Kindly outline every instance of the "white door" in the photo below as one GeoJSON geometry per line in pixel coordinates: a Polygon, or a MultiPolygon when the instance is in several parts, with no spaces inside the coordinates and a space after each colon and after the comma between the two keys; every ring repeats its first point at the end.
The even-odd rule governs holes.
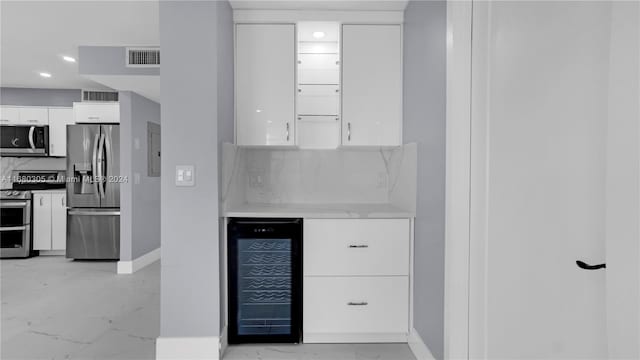
{"type": "Polygon", "coordinates": [[[66,194],[63,192],[59,193],[53,193],[51,196],[51,250],[62,250],[66,249],[66,194]]]}
{"type": "Polygon", "coordinates": [[[51,194],[33,193],[33,246],[34,250],[52,250],[51,233],[51,228],[52,220],[51,213],[52,207],[51,198],[51,194]]]}
{"type": "Polygon", "coordinates": [[[66,155],[66,125],[74,123],[73,108],[49,108],[49,152],[50,156],[65,157],[66,155]]]}
{"type": "Polygon", "coordinates": [[[396,146],[402,143],[402,33],[400,25],[343,25],[342,30],[342,146],[356,145],[365,146],[396,146]]]}
{"type": "Polygon", "coordinates": [[[236,141],[238,145],[295,145],[295,120],[295,24],[236,24],[236,141]]]}
{"type": "Polygon", "coordinates": [[[607,359],[607,342],[605,300],[605,270],[583,270],[576,265],[577,260],[592,264],[605,263],[606,162],[610,42],[610,3],[606,2],[473,2],[472,106],[471,231],[469,350],[471,358],[504,359],[607,359]]]}

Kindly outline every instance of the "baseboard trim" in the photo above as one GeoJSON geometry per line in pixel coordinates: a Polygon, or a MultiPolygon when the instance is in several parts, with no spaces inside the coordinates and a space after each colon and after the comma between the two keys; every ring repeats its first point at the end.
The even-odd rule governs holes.
{"type": "Polygon", "coordinates": [[[414,354],[417,360],[435,360],[435,358],[416,330],[415,328],[411,330],[408,339],[408,344],[410,348],[414,354]]]}
{"type": "Polygon", "coordinates": [[[198,360],[202,359],[211,360],[220,360],[220,341],[219,337],[210,336],[212,337],[160,337],[156,339],[156,360],[198,360]]]}
{"type": "Polygon", "coordinates": [[[39,256],[62,256],[66,255],[66,250],[39,250],[38,253],[39,256]]]}
{"type": "Polygon", "coordinates": [[[143,268],[161,259],[161,248],[159,247],[131,261],[117,261],[117,274],[130,274],[134,273],[143,268]]]}
{"type": "Polygon", "coordinates": [[[407,333],[303,333],[303,343],[407,343],[407,333]]]}

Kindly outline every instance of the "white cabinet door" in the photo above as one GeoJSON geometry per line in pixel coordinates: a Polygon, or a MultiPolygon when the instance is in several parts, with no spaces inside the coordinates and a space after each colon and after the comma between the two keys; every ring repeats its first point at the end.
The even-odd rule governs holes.
{"type": "Polygon", "coordinates": [[[74,123],[120,123],[120,110],[119,103],[115,102],[102,103],[90,102],[78,102],[73,103],[74,119],[74,123]]]}
{"type": "Polygon", "coordinates": [[[400,25],[343,25],[342,40],[342,145],[347,146],[399,146],[402,141],[402,34],[400,25]]]}
{"type": "Polygon", "coordinates": [[[3,106],[0,109],[0,125],[11,125],[19,123],[19,107],[3,106]]]}
{"type": "Polygon", "coordinates": [[[354,276],[409,275],[410,239],[410,224],[408,219],[307,219],[304,223],[304,276],[354,276]]]}
{"type": "Polygon", "coordinates": [[[66,249],[66,194],[62,192],[60,193],[53,193],[51,196],[51,220],[51,244],[52,250],[62,250],[66,249]]]}
{"type": "Polygon", "coordinates": [[[27,125],[48,125],[49,122],[48,117],[48,108],[32,107],[19,107],[19,123],[27,125]]]}
{"type": "Polygon", "coordinates": [[[295,145],[295,105],[295,24],[237,24],[236,29],[236,141],[238,145],[295,145]]]}
{"type": "Polygon", "coordinates": [[[52,250],[51,233],[51,211],[52,207],[51,200],[52,199],[51,194],[45,193],[46,194],[34,193],[33,196],[33,245],[34,250],[52,250]]]}
{"type": "Polygon", "coordinates": [[[74,116],[72,108],[49,108],[49,151],[50,156],[66,157],[66,125],[74,123],[74,116]]]}

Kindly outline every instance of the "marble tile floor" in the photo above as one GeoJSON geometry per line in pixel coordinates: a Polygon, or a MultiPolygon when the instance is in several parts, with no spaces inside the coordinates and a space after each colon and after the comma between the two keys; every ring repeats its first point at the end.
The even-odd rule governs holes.
{"type": "Polygon", "coordinates": [[[156,262],[132,275],[116,275],[116,262],[72,261],[60,256],[41,256],[28,259],[4,259],[0,261],[1,318],[0,335],[1,340],[0,357],[7,360],[20,359],[153,359],[155,355],[155,340],[159,334],[160,294],[160,263],[156,262]]]}
{"type": "MultiPolygon", "coordinates": [[[[121,359],[139,360],[155,358],[155,340],[159,334],[160,292],[160,262],[155,263],[132,275],[116,275],[116,262],[72,261],[60,256],[43,256],[28,259],[0,260],[1,321],[0,328],[0,358],[4,360],[25,359],[121,359]]],[[[228,347],[223,359],[236,360],[283,360],[298,359],[321,360],[415,360],[407,344],[303,344],[299,345],[238,345],[228,347]]]]}

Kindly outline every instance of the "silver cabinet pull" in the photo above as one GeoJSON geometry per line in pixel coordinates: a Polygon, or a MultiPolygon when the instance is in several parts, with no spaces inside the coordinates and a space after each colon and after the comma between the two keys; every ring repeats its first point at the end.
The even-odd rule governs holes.
{"type": "Polygon", "coordinates": [[[367,248],[370,246],[363,244],[352,244],[347,247],[351,248],[367,248]]]}
{"type": "Polygon", "coordinates": [[[43,197],[41,197],[40,196],[39,201],[40,206],[43,206],[43,197]]]}
{"type": "Polygon", "coordinates": [[[9,122],[9,120],[7,119],[0,119],[0,122],[9,122]]]}
{"type": "Polygon", "coordinates": [[[349,121],[347,124],[347,133],[348,141],[351,141],[351,125],[349,121]]]}
{"type": "Polygon", "coordinates": [[[348,302],[347,305],[352,306],[364,306],[368,305],[368,302],[364,301],[360,302],[348,302]]]}
{"type": "Polygon", "coordinates": [[[290,132],[289,130],[290,126],[288,121],[286,124],[286,141],[288,142],[290,138],[290,132]]]}
{"type": "Polygon", "coordinates": [[[36,123],[39,121],[35,119],[29,119],[31,120],[27,120],[27,122],[32,123],[36,123]]]}
{"type": "Polygon", "coordinates": [[[101,118],[98,116],[88,116],[87,118],[90,120],[98,120],[101,118]]]}
{"type": "Polygon", "coordinates": [[[65,197],[61,197],[61,206],[63,206],[64,208],[65,204],[65,197]]]}

